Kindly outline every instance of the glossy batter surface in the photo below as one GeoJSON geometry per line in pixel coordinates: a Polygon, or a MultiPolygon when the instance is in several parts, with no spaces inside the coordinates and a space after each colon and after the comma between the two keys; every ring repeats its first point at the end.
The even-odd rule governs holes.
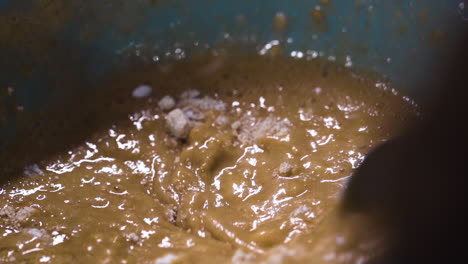
{"type": "MultiPolygon", "coordinates": [[[[0,263],[174,263],[277,263],[309,260],[324,261],[331,256],[312,253],[313,244],[328,245],[318,230],[334,207],[346,180],[371,148],[397,134],[417,111],[411,101],[383,83],[361,77],[344,68],[323,61],[304,61],[255,57],[236,59],[221,56],[172,65],[152,68],[120,78],[109,84],[124,88],[115,90],[128,96],[126,103],[119,106],[129,117],[90,135],[78,146],[26,167],[22,176],[0,187],[0,263]],[[137,80],[151,82],[152,95],[142,98],[131,98],[132,89],[140,84],[137,80]],[[167,94],[175,101],[159,101],[167,94]]],[[[343,257],[343,263],[362,256],[343,257]]],[[[342,238],[333,237],[333,243],[343,244],[342,238]]]]}

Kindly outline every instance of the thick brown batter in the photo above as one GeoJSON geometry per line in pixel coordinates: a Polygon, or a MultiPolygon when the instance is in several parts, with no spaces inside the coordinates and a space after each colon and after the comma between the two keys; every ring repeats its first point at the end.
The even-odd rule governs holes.
{"type": "MultiPolygon", "coordinates": [[[[320,240],[319,227],[324,225],[322,220],[332,211],[343,185],[371,147],[397,134],[417,111],[411,101],[386,85],[360,76],[342,67],[322,61],[309,62],[289,59],[256,57],[236,58],[220,57],[199,59],[174,65],[155,67],[117,79],[113,84],[133,88],[140,84],[134,80],[149,80],[153,90],[152,96],[132,100],[122,111],[129,111],[128,118],[90,136],[80,146],[47,160],[27,166],[22,177],[0,187],[0,263],[230,263],[278,263],[308,259],[340,264],[336,253],[322,255],[313,250],[315,244],[328,245],[329,241],[320,240]],[[170,95],[175,101],[168,97],[158,105],[163,95],[170,95]]],[[[363,257],[348,252],[342,263],[363,257]]],[[[345,243],[343,237],[335,237],[337,245],[345,243]]]]}

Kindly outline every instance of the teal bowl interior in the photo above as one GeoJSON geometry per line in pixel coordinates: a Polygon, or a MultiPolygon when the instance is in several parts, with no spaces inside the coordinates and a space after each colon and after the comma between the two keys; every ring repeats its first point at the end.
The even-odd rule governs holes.
{"type": "Polygon", "coordinates": [[[27,1],[0,0],[0,40],[1,54],[0,65],[1,113],[0,142],[14,141],[18,132],[16,114],[10,109],[13,104],[22,106],[25,112],[33,113],[69,100],[75,93],[94,93],[93,89],[84,87],[114,73],[133,67],[182,60],[199,51],[214,51],[222,44],[242,46],[245,53],[259,53],[275,40],[284,45],[285,55],[305,59],[320,57],[358,68],[367,69],[380,73],[399,87],[405,88],[416,97],[423,97],[432,93],[419,84],[437,77],[432,72],[455,41],[462,25],[464,8],[460,0],[442,1],[437,0],[413,1],[351,0],[347,1],[301,0],[296,1],[280,0],[263,1],[259,0],[202,0],[194,1],[186,0],[52,1],[31,0],[27,1]],[[273,19],[279,11],[287,17],[287,26],[283,33],[272,30],[273,19]],[[311,15],[313,10],[319,10],[324,17],[318,21],[311,15]],[[14,88],[14,99],[10,96],[8,87],[14,88]],[[84,84],[79,87],[70,83],[84,84]]]}

